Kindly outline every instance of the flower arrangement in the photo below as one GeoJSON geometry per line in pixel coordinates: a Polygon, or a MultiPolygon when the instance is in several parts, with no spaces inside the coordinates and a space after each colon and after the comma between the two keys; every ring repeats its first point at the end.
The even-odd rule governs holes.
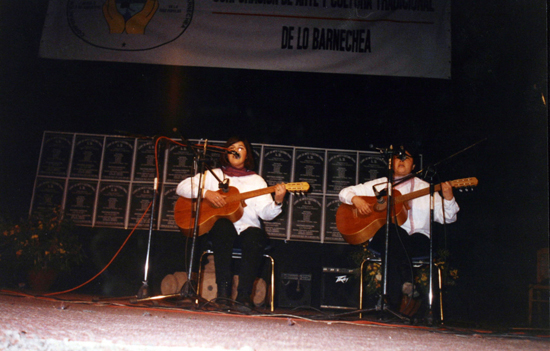
{"type": "MultiPolygon", "coordinates": [[[[365,295],[370,296],[378,295],[381,293],[382,275],[381,265],[376,262],[368,261],[363,267],[364,272],[363,279],[363,289],[365,295]]],[[[363,244],[359,250],[351,253],[351,257],[357,266],[360,266],[363,261],[368,258],[374,258],[375,256],[372,252],[368,250],[367,244],[363,244]]]]}
{"type": "MultiPolygon", "coordinates": [[[[456,281],[459,277],[457,269],[451,267],[449,263],[450,259],[450,251],[443,249],[437,250],[436,258],[434,261],[435,264],[441,272],[442,284],[444,286],[451,286],[456,284],[456,281]]],[[[417,269],[415,273],[415,284],[419,287],[423,288],[427,292],[429,288],[429,266],[425,265],[417,269]]],[[[434,268],[434,277],[438,274],[436,268],[434,268]]]]}
{"type": "Polygon", "coordinates": [[[9,268],[29,271],[45,269],[51,269],[58,272],[67,271],[83,262],[84,254],[79,237],[75,233],[75,227],[72,221],[65,218],[60,210],[56,208],[46,212],[32,216],[27,220],[14,225],[3,224],[0,240],[0,266],[9,268]]]}
{"type": "Polygon", "coordinates": [[[449,251],[444,249],[440,249],[437,253],[437,258],[435,262],[436,266],[438,266],[442,273],[442,284],[446,286],[451,286],[456,284],[456,280],[459,280],[458,270],[450,265],[450,257],[451,255],[449,251]]]}
{"type": "MultiPolygon", "coordinates": [[[[368,262],[363,266],[364,272],[363,287],[365,295],[381,295],[382,273],[381,265],[376,262],[368,262]]],[[[437,251],[435,263],[442,273],[442,281],[444,286],[455,285],[458,278],[458,270],[451,267],[448,262],[449,262],[450,252],[442,249],[437,251]]],[[[429,288],[429,265],[425,265],[416,269],[415,270],[415,285],[420,289],[427,292],[429,288]]],[[[358,265],[367,258],[373,258],[374,254],[368,250],[367,245],[363,245],[360,251],[352,253],[352,258],[358,265]]],[[[434,270],[434,275],[437,274],[434,270]]]]}
{"type": "Polygon", "coordinates": [[[380,263],[373,262],[369,262],[364,268],[365,272],[363,284],[364,292],[367,295],[377,295],[381,293],[382,276],[381,267],[380,263]]]}

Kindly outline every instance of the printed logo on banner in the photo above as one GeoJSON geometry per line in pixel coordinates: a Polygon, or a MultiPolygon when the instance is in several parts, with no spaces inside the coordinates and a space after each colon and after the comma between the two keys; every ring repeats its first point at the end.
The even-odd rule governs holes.
{"type": "Polygon", "coordinates": [[[173,0],[169,1],[149,0],[73,0],[67,2],[67,17],[70,28],[75,35],[90,45],[106,49],[130,51],[150,50],[174,41],[183,34],[190,24],[193,16],[194,8],[194,0],[173,0]]]}

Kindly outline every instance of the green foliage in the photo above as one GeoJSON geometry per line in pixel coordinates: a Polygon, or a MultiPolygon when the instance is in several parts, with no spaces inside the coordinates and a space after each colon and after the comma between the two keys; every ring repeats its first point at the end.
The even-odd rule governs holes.
{"type": "MultiPolygon", "coordinates": [[[[365,295],[372,295],[381,293],[382,276],[383,272],[381,266],[378,262],[371,262],[367,261],[364,265],[363,270],[363,287],[365,295]]],[[[450,251],[441,249],[437,253],[434,261],[437,267],[441,270],[443,286],[448,286],[455,285],[458,278],[458,270],[453,268],[449,265],[450,257],[450,251]]],[[[417,287],[424,291],[428,291],[429,287],[429,265],[425,265],[415,269],[415,283],[417,287]]],[[[374,253],[368,250],[367,244],[363,244],[359,250],[350,254],[352,259],[358,267],[366,259],[375,257],[374,253]]],[[[434,271],[434,277],[437,277],[437,271],[434,271]]]]}
{"type": "Polygon", "coordinates": [[[67,271],[83,262],[84,256],[80,239],[76,231],[76,227],[71,221],[64,218],[63,213],[56,208],[48,212],[32,216],[28,220],[15,224],[1,223],[0,248],[0,267],[9,269],[36,270],[49,268],[58,271],[67,271]]]}

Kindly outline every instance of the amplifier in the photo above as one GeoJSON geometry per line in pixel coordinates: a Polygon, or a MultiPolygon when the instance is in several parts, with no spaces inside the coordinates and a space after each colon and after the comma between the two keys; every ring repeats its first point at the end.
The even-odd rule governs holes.
{"type": "Polygon", "coordinates": [[[336,309],[345,309],[354,310],[359,308],[359,293],[360,283],[359,268],[354,269],[340,268],[336,268],[323,267],[322,274],[321,308],[336,309]]]}
{"type": "Polygon", "coordinates": [[[290,307],[311,306],[311,286],[312,274],[282,273],[279,285],[279,289],[276,294],[278,297],[278,307],[290,307]]]}

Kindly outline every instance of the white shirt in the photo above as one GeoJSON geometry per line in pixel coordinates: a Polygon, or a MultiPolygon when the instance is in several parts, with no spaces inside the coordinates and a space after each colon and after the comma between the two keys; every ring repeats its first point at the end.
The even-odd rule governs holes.
{"type": "MultiPolygon", "coordinates": [[[[408,217],[406,221],[401,227],[410,235],[414,233],[421,233],[429,237],[430,233],[430,195],[425,195],[409,201],[409,206],[412,208],[408,210],[408,217]]],[[[387,188],[387,178],[383,177],[360,184],[342,189],[339,194],[340,201],[347,204],[352,205],[351,199],[355,196],[375,196],[373,186],[376,185],[377,192],[387,188]]],[[[437,191],[434,195],[434,220],[439,223],[443,223],[443,213],[442,206],[445,210],[445,223],[454,223],[457,219],[457,214],[460,209],[454,197],[450,200],[444,200],[437,191]]],[[[420,179],[415,177],[394,187],[394,189],[399,191],[403,195],[411,192],[429,187],[429,183],[420,179]]]]}
{"type": "MultiPolygon", "coordinates": [[[[261,228],[261,224],[260,219],[268,221],[273,219],[279,215],[282,211],[282,206],[276,204],[270,194],[265,194],[244,200],[246,204],[243,215],[234,225],[239,234],[249,227],[256,227],[261,228]]],[[[261,176],[255,174],[237,177],[232,177],[225,175],[219,167],[213,170],[220,180],[229,179],[229,186],[237,188],[240,193],[266,188],[267,184],[261,176]]],[[[188,198],[196,198],[198,193],[199,179],[200,173],[192,177],[187,178],[178,184],[176,191],[178,195],[188,198]]],[[[215,191],[219,191],[219,182],[210,172],[206,172],[206,176],[204,180],[204,188],[203,197],[206,190],[215,191]]]]}

